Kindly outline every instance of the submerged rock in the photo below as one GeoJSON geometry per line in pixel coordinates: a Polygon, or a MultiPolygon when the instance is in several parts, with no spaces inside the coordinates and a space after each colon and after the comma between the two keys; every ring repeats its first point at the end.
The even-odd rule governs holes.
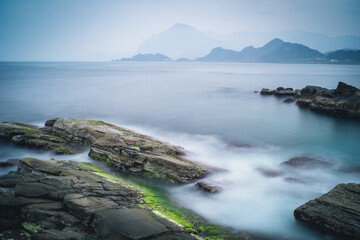
{"type": "Polygon", "coordinates": [[[285,172],[278,170],[263,168],[258,168],[255,170],[257,170],[263,175],[267,177],[277,177],[285,174],[283,173],[285,172]]]}
{"type": "Polygon", "coordinates": [[[1,177],[0,187],[0,230],[23,228],[31,235],[31,239],[146,239],[153,239],[160,235],[166,236],[170,239],[180,233],[184,234],[188,239],[197,239],[185,232],[183,228],[178,226],[164,218],[157,216],[147,208],[144,202],[144,193],[127,182],[118,180],[114,181],[101,177],[101,172],[97,172],[84,164],[67,161],[45,160],[28,158],[20,160],[17,174],[12,174],[1,177]],[[9,180],[13,183],[8,184],[9,180]]]}
{"type": "Polygon", "coordinates": [[[360,239],[360,184],[350,183],[348,184],[339,184],[329,192],[320,197],[310,201],[294,210],[294,215],[297,220],[303,222],[311,227],[315,228],[338,235],[343,239],[360,239]]]}
{"type": "Polygon", "coordinates": [[[180,157],[184,154],[182,148],[161,142],[144,135],[140,134],[100,121],[59,118],[47,120],[45,127],[37,129],[33,129],[18,123],[4,123],[0,124],[0,138],[7,139],[16,144],[21,145],[49,150],[59,153],[74,153],[76,149],[75,146],[86,145],[90,147],[89,156],[94,159],[103,161],[109,165],[120,169],[142,174],[146,176],[160,178],[172,182],[187,182],[203,177],[206,171],[204,167],[192,163],[180,157]]]}
{"type": "Polygon", "coordinates": [[[218,187],[213,185],[211,185],[205,182],[201,181],[199,183],[198,181],[195,185],[199,188],[206,192],[212,193],[216,193],[221,191],[222,190],[218,187]]]}
{"type": "Polygon", "coordinates": [[[324,167],[331,167],[331,164],[325,161],[317,159],[312,157],[304,156],[297,156],[299,157],[294,157],[286,161],[281,163],[282,167],[283,166],[298,168],[305,168],[324,167]]]}

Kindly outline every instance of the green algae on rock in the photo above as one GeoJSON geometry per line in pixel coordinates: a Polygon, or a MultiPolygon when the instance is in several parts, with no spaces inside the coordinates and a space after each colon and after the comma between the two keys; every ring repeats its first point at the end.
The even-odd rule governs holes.
{"type": "Polygon", "coordinates": [[[184,153],[181,147],[170,145],[154,139],[148,136],[133,132],[105,122],[93,120],[81,119],[55,118],[47,121],[44,128],[34,128],[30,125],[6,122],[0,124],[0,138],[9,140],[15,144],[36,148],[48,150],[61,154],[72,154],[79,150],[76,146],[86,145],[90,147],[89,156],[96,160],[102,161],[111,166],[119,169],[141,174],[145,176],[159,178],[171,182],[189,182],[195,180],[204,176],[206,172],[205,168],[190,162],[181,157],[184,153]]]}
{"type": "Polygon", "coordinates": [[[168,144],[155,140],[148,136],[136,133],[101,121],[59,118],[48,120],[45,125],[50,129],[52,134],[62,137],[66,135],[69,142],[76,138],[75,142],[81,142],[90,146],[90,151],[89,156],[94,159],[106,162],[110,166],[124,170],[156,177],[172,182],[188,182],[204,176],[206,169],[202,167],[185,160],[180,157],[184,151],[179,147],[168,144]],[[152,174],[155,172],[159,174],[152,174]]]}
{"type": "Polygon", "coordinates": [[[70,145],[66,143],[65,139],[58,137],[40,129],[35,128],[30,125],[23,124],[10,122],[0,123],[0,139],[10,140],[14,144],[28,147],[41,149],[50,150],[58,154],[70,154],[74,153],[78,150],[70,145]]]}
{"type": "Polygon", "coordinates": [[[69,161],[43,160],[31,158],[20,159],[17,173],[0,177],[0,208],[5,215],[0,214],[0,229],[22,229],[33,239],[135,239],[204,239],[200,237],[207,239],[250,239],[246,233],[235,233],[226,228],[206,223],[201,218],[190,211],[179,208],[169,201],[162,190],[138,181],[125,179],[120,175],[110,174],[88,163],[81,163],[69,161]],[[28,189],[35,189],[30,195],[28,189]]]}

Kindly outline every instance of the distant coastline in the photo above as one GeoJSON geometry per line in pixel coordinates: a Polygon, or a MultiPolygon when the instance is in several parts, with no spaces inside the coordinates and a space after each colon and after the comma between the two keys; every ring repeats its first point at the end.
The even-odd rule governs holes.
{"type": "Polygon", "coordinates": [[[297,43],[284,42],[283,40],[276,38],[267,43],[263,47],[255,48],[252,46],[247,47],[239,51],[221,48],[222,47],[213,48],[210,53],[205,56],[193,59],[185,58],[173,59],[163,54],[158,53],[154,54],[138,54],[130,58],[115,59],[111,61],[123,61],[166,62],[174,61],[179,62],[231,62],[254,63],[307,63],[312,64],[316,63],[329,64],[360,64],[360,50],[355,50],[341,49],[325,53],[322,53],[314,49],[312,49],[304,45],[297,43]]]}

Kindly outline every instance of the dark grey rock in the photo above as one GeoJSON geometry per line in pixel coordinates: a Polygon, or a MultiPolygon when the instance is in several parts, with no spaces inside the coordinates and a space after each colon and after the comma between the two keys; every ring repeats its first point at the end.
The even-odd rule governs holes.
{"type": "Polygon", "coordinates": [[[263,88],[260,92],[261,95],[274,95],[275,91],[276,90],[271,90],[267,88],[263,88]]]}
{"type": "Polygon", "coordinates": [[[298,101],[294,98],[287,98],[282,101],[285,103],[292,103],[298,101]]]}
{"type": "Polygon", "coordinates": [[[0,180],[8,188],[0,188],[0,230],[21,227],[24,223],[42,228],[31,233],[31,239],[150,239],[162,236],[167,236],[171,239],[177,239],[181,236],[185,239],[195,239],[190,234],[186,233],[183,228],[161,217],[157,216],[150,211],[139,207],[144,205],[143,193],[136,188],[120,181],[115,183],[95,174],[91,168],[82,164],[68,161],[44,160],[27,158],[19,160],[17,173],[4,176],[0,180]]]}
{"type": "Polygon", "coordinates": [[[156,236],[162,233],[171,232],[167,227],[156,220],[148,210],[142,209],[110,209],[99,212],[95,214],[92,223],[91,223],[97,234],[103,237],[103,239],[113,240],[122,239],[140,239],[149,238],[153,236],[156,236]]]}
{"type": "Polygon", "coordinates": [[[16,184],[15,189],[15,194],[20,196],[29,197],[44,197],[48,195],[50,193],[48,192],[56,191],[56,188],[52,186],[45,184],[36,182],[33,182],[29,183],[22,183],[16,184]]]}
{"type": "Polygon", "coordinates": [[[80,229],[75,227],[67,227],[62,230],[53,229],[43,230],[33,235],[32,235],[31,239],[36,240],[92,240],[99,239],[95,237],[95,234],[90,234],[84,231],[82,231],[81,227],[80,229]]]}
{"type": "Polygon", "coordinates": [[[347,184],[339,184],[329,192],[316,199],[312,200],[297,208],[294,212],[295,218],[311,227],[335,234],[341,237],[341,239],[360,239],[360,184],[351,183],[347,184]]]}
{"type": "MultiPolygon", "coordinates": [[[[294,91],[280,87],[275,90],[264,89],[264,94],[268,94],[274,92],[274,95],[289,95],[294,96],[297,100],[296,104],[301,107],[308,108],[312,110],[317,112],[336,116],[360,119],[360,90],[343,82],[339,82],[337,88],[332,90],[316,86],[307,86],[303,89],[294,91]]],[[[290,102],[290,98],[283,102],[290,102]]]]}
{"type": "Polygon", "coordinates": [[[295,95],[295,91],[291,88],[287,88],[279,87],[275,90],[274,95],[277,96],[293,96],[295,95]]]}
{"type": "Polygon", "coordinates": [[[17,165],[17,164],[19,160],[20,159],[8,159],[8,160],[4,162],[0,162],[0,167],[8,167],[17,165]]]}

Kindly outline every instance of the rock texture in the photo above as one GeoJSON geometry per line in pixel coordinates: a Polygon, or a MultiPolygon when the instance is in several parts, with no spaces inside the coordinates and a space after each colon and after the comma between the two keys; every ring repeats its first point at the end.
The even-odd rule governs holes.
{"type": "Polygon", "coordinates": [[[185,239],[197,239],[191,235],[185,232],[182,227],[156,215],[145,208],[143,196],[140,191],[124,182],[112,182],[98,175],[88,167],[82,164],[68,161],[42,160],[28,158],[19,160],[17,173],[0,177],[0,230],[7,230],[23,228],[31,235],[31,239],[157,239],[162,236],[166,239],[176,239],[177,235],[182,234],[185,239]]]}
{"type": "Polygon", "coordinates": [[[360,239],[360,184],[350,183],[348,184],[340,184],[326,194],[320,197],[310,201],[299,207],[294,211],[294,215],[297,220],[303,222],[312,227],[341,236],[341,239],[360,239]]]}
{"type": "Polygon", "coordinates": [[[296,90],[292,91],[289,88],[285,89],[280,87],[275,90],[264,89],[259,93],[263,95],[292,96],[297,99],[296,104],[301,107],[305,107],[317,112],[323,113],[331,115],[360,119],[360,90],[343,82],[339,82],[337,88],[332,90],[320,87],[314,86],[307,86],[300,90],[296,90]]]}
{"type": "Polygon", "coordinates": [[[50,150],[58,154],[69,154],[74,153],[78,150],[67,143],[65,139],[59,137],[51,134],[47,132],[30,125],[18,123],[9,122],[0,123],[0,139],[10,140],[14,144],[35,148],[50,150]]]}
{"type": "Polygon", "coordinates": [[[154,177],[164,179],[170,182],[188,182],[204,176],[206,170],[202,167],[185,160],[179,156],[183,155],[183,150],[179,147],[163,143],[146,136],[100,121],[59,118],[47,120],[45,127],[37,129],[28,127],[22,124],[16,123],[4,123],[0,124],[0,138],[11,140],[13,143],[33,147],[52,150],[57,153],[73,153],[77,150],[75,146],[86,145],[90,147],[90,151],[89,156],[94,159],[106,162],[109,165],[120,169],[142,174],[149,177],[154,177]]]}

